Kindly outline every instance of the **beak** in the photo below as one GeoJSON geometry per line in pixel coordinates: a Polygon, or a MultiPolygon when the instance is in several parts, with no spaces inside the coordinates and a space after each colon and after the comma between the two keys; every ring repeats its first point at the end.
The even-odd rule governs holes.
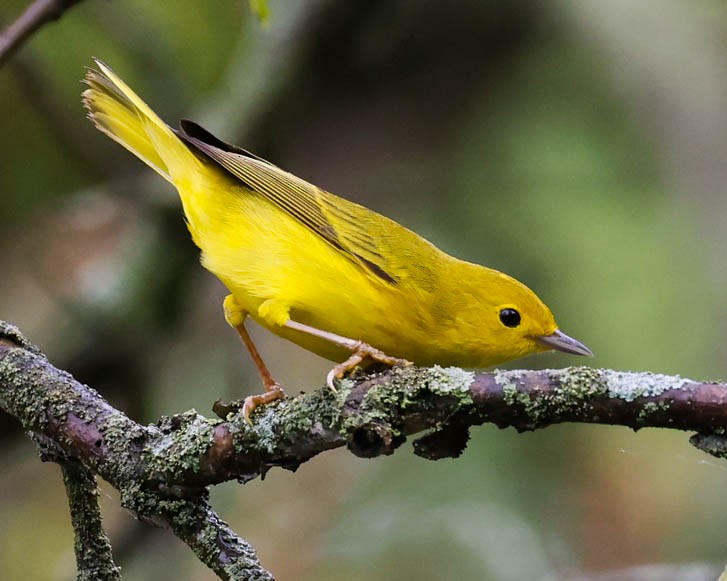
{"type": "Polygon", "coordinates": [[[593,352],[582,343],[558,330],[549,335],[536,337],[537,341],[548,348],[577,355],[589,356],[593,356],[593,352]]]}

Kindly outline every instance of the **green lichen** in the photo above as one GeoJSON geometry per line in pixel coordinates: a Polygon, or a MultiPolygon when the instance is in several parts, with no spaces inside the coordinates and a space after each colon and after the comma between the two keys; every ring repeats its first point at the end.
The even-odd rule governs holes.
{"type": "Polygon", "coordinates": [[[252,547],[232,531],[227,524],[210,508],[206,491],[192,498],[161,497],[153,492],[144,489],[135,483],[120,490],[122,506],[143,517],[145,521],[164,527],[171,527],[175,535],[188,544],[200,561],[218,573],[226,573],[230,579],[249,579],[272,580],[272,576],[262,568],[252,547]]]}
{"type": "Polygon", "coordinates": [[[3,393],[3,407],[11,412],[21,423],[25,429],[43,431],[47,426],[47,417],[46,410],[51,409],[59,411],[54,416],[63,416],[72,407],[67,401],[67,395],[60,380],[64,378],[62,373],[46,374],[46,360],[20,348],[8,351],[0,362],[0,385],[4,386],[3,393]]]}
{"type": "MultiPolygon", "coordinates": [[[[382,380],[368,390],[356,412],[346,417],[341,426],[341,434],[348,434],[363,426],[378,422],[391,425],[395,419],[409,408],[414,406],[426,410],[428,400],[435,407],[437,397],[454,398],[461,405],[469,405],[473,403],[470,387],[475,378],[475,374],[455,367],[445,368],[434,366],[429,368],[397,367],[377,377],[382,380]]],[[[395,436],[400,436],[399,431],[393,428],[391,433],[395,436]]]]}
{"type": "Polygon", "coordinates": [[[475,379],[475,373],[456,367],[443,368],[437,365],[427,369],[425,380],[427,389],[435,394],[444,395],[455,395],[464,401],[472,402],[470,387],[475,379]]]}
{"type": "Polygon", "coordinates": [[[552,374],[558,381],[557,388],[543,397],[538,398],[531,403],[532,412],[534,419],[538,419],[542,416],[561,417],[579,417],[584,418],[590,416],[593,412],[592,402],[594,398],[605,393],[605,389],[600,380],[600,373],[596,370],[584,367],[573,367],[560,370],[546,370],[545,373],[552,374]]]}
{"type": "Polygon", "coordinates": [[[530,403],[530,399],[528,395],[520,392],[516,383],[520,380],[521,374],[517,371],[512,371],[494,370],[494,377],[495,383],[501,387],[506,404],[510,406],[517,404],[524,406],[530,403]]]}
{"type": "Polygon", "coordinates": [[[40,349],[30,342],[21,332],[19,328],[5,321],[0,321],[0,339],[13,343],[34,354],[35,355],[42,355],[40,349]]]}
{"type": "MultiPolygon", "coordinates": [[[[235,448],[239,451],[249,450],[251,446],[270,455],[274,454],[282,447],[294,445],[303,435],[330,430],[339,423],[339,417],[344,403],[351,390],[352,382],[345,380],[338,383],[336,393],[329,389],[320,389],[314,392],[299,395],[262,408],[252,416],[253,427],[241,426],[235,437],[235,448]]],[[[238,418],[236,423],[242,420],[238,418]]]]}
{"type": "Polygon", "coordinates": [[[602,375],[600,370],[586,367],[570,367],[560,370],[547,370],[544,372],[552,374],[557,378],[560,385],[560,391],[566,393],[574,399],[582,401],[601,395],[605,394],[607,390],[602,379],[602,375]]]}
{"type": "Polygon", "coordinates": [[[657,397],[670,390],[681,389],[689,382],[678,376],[670,376],[646,372],[638,373],[607,370],[600,370],[602,384],[607,386],[609,397],[619,398],[629,403],[641,397],[657,397]]]}
{"type": "Polygon", "coordinates": [[[644,423],[652,416],[660,411],[660,407],[657,403],[653,402],[648,402],[644,404],[637,417],[637,421],[640,423],[644,423]]]}
{"type": "MultiPolygon", "coordinates": [[[[603,394],[605,390],[600,380],[600,376],[597,370],[581,367],[558,370],[545,370],[541,372],[544,382],[542,386],[530,382],[526,387],[523,383],[524,371],[494,371],[495,382],[502,388],[504,403],[520,408],[528,419],[528,426],[535,427],[544,421],[550,421],[562,417],[585,417],[592,413],[591,401],[596,396],[603,394]]],[[[532,377],[532,372],[527,373],[532,377]]]]}
{"type": "Polygon", "coordinates": [[[637,418],[637,422],[640,424],[648,424],[649,422],[654,420],[656,415],[659,415],[668,422],[670,421],[668,414],[672,406],[671,402],[663,399],[658,401],[649,401],[644,403],[639,411],[637,418]]]}
{"type": "Polygon", "coordinates": [[[262,573],[260,571],[260,567],[252,567],[247,563],[236,561],[235,563],[225,566],[224,571],[231,581],[258,581],[273,580],[274,578],[266,572],[262,573]]]}
{"type": "Polygon", "coordinates": [[[464,403],[472,403],[472,397],[470,387],[474,380],[476,374],[456,367],[443,368],[436,365],[428,368],[405,367],[395,368],[387,376],[387,382],[369,391],[368,396],[372,399],[364,402],[369,406],[374,402],[393,403],[400,405],[402,409],[414,404],[419,404],[422,394],[426,393],[439,396],[449,396],[456,397],[464,403]]]}
{"type": "Polygon", "coordinates": [[[183,481],[183,475],[199,472],[200,466],[200,459],[208,449],[213,439],[214,430],[222,421],[202,416],[193,409],[171,417],[162,417],[156,426],[159,430],[158,437],[154,438],[144,450],[142,460],[148,467],[149,476],[156,479],[163,479],[174,482],[183,481]]]}
{"type": "MultiPolygon", "coordinates": [[[[532,374],[526,387],[521,383],[521,371],[495,371],[495,381],[503,389],[503,398],[508,405],[517,406],[523,410],[533,426],[537,426],[541,421],[561,418],[599,420],[593,413],[592,401],[600,397],[612,399],[617,398],[629,403],[641,398],[655,398],[671,390],[683,388],[689,382],[679,377],[650,373],[635,373],[579,367],[573,367],[560,370],[545,370],[541,372],[544,383],[542,387],[532,383],[532,374]]],[[[656,413],[668,411],[671,405],[668,401],[646,402],[638,415],[638,423],[644,423],[656,413]]]]}
{"type": "Polygon", "coordinates": [[[84,581],[102,579],[111,581],[120,579],[120,571],[113,561],[110,542],[102,527],[102,520],[97,498],[98,494],[95,479],[91,473],[81,466],[71,461],[62,465],[63,477],[68,498],[74,534],[74,547],[78,571],[77,580],[84,581]]]}
{"type": "Polygon", "coordinates": [[[323,437],[335,439],[342,409],[354,383],[348,380],[338,382],[336,393],[329,389],[322,389],[281,400],[258,408],[251,416],[251,425],[246,422],[240,414],[230,415],[226,425],[233,439],[233,445],[236,452],[241,455],[255,454],[272,458],[280,455],[281,450],[304,449],[308,440],[323,437]]]}

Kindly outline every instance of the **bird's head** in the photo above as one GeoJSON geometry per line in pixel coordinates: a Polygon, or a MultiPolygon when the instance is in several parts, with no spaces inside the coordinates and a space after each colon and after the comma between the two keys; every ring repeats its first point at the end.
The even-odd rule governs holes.
{"type": "Polygon", "coordinates": [[[460,304],[464,306],[461,323],[474,328],[468,334],[477,342],[469,345],[472,356],[480,360],[472,367],[486,367],[534,353],[555,350],[577,355],[592,356],[591,350],[582,343],[560,331],[551,311],[533,291],[515,279],[500,272],[473,264],[477,270],[468,277],[469,282],[461,297],[460,304]]]}

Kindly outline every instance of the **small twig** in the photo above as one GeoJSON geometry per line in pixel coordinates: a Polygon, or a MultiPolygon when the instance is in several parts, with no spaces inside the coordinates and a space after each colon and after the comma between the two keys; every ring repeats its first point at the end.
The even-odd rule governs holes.
{"type": "Polygon", "coordinates": [[[223,580],[246,581],[274,581],[274,576],[261,566],[254,549],[250,544],[235,533],[229,526],[209,505],[206,491],[191,498],[165,498],[161,501],[158,494],[133,488],[122,493],[122,503],[124,507],[142,516],[143,520],[150,524],[171,530],[175,535],[189,546],[200,561],[209,567],[223,580]],[[153,513],[152,518],[142,515],[153,513]]]}
{"type": "Polygon", "coordinates": [[[109,540],[102,527],[101,513],[98,502],[98,492],[95,477],[90,471],[74,460],[60,460],[65,485],[70,507],[71,519],[75,537],[74,546],[78,572],[77,581],[114,581],[121,579],[120,570],[114,563],[109,540]]]}
{"type": "Polygon", "coordinates": [[[47,23],[57,20],[69,9],[83,0],[34,0],[18,18],[0,33],[0,67],[40,28],[47,23]]]}

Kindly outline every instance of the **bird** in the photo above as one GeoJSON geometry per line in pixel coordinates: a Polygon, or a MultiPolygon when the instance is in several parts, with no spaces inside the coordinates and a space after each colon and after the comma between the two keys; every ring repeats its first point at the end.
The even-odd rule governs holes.
{"type": "Polygon", "coordinates": [[[250,317],[269,331],[335,363],[325,380],[333,391],[337,380],[361,364],[379,362],[389,366],[414,364],[484,368],[534,353],[552,350],[591,357],[590,348],[560,330],[550,309],[530,288],[514,278],[495,269],[455,258],[399,223],[365,207],[324,190],[239,147],[224,142],[194,122],[183,119],[177,129],[168,125],[103,61],[94,58],[96,68],[88,67],[81,101],[96,128],[131,152],[177,189],[190,235],[201,253],[201,264],[218,278],[229,291],[223,302],[224,319],[237,331],[259,372],[265,391],[246,397],[241,411],[248,423],[255,408],[286,397],[283,389],[273,377],[247,331],[246,322],[250,317]]]}

